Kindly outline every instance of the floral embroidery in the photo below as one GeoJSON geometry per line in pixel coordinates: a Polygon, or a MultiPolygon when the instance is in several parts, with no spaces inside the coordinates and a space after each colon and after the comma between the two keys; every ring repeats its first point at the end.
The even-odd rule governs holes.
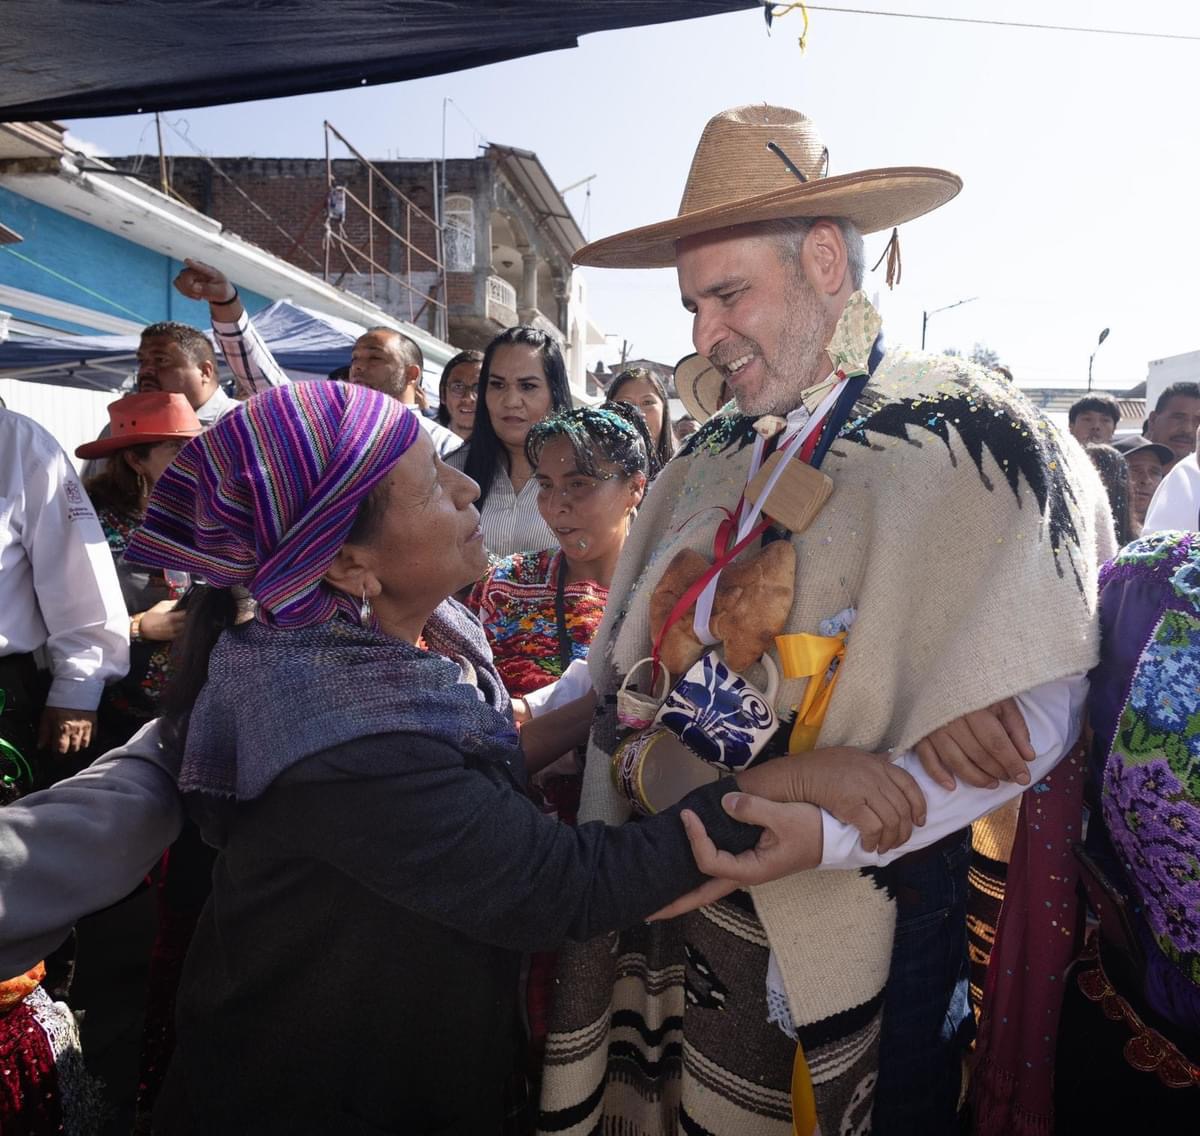
{"type": "Polygon", "coordinates": [[[1194,983],[1200,983],[1200,854],[1195,837],[1200,830],[1200,620],[1188,613],[1168,609],[1160,619],[1140,660],[1103,775],[1103,808],[1110,834],[1142,902],[1150,930],[1165,955],[1194,983]]]}
{"type": "MultiPolygon", "coordinates": [[[[553,682],[562,674],[555,603],[558,567],[566,565],[557,549],[515,554],[498,562],[472,593],[466,605],[478,615],[492,647],[497,669],[511,695],[518,697],[553,682]]],[[[603,614],[609,590],[593,582],[567,584],[565,592],[565,621],[573,659],[584,659],[603,614]]]]}
{"type": "Polygon", "coordinates": [[[1176,552],[1182,543],[1181,534],[1170,532],[1160,532],[1134,541],[1119,551],[1113,562],[1114,566],[1135,565],[1151,565],[1164,562],[1176,552]]]}

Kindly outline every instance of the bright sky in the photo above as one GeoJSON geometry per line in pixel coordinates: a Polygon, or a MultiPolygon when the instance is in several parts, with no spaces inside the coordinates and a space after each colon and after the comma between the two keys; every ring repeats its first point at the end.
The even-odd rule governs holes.
{"type": "MultiPolygon", "coordinates": [[[[889,341],[919,346],[923,313],[974,296],[977,300],[929,319],[929,348],[991,346],[1026,385],[1085,385],[1088,361],[1102,327],[1112,332],[1094,360],[1096,389],[1124,389],[1145,378],[1147,361],[1200,348],[1195,266],[1200,256],[1195,75],[1200,71],[1200,42],[976,26],[813,10],[804,55],[796,43],[804,21],[799,11],[777,21],[769,37],[759,9],[729,15],[585,37],[579,48],[403,84],[169,114],[165,117],[209,155],[314,156],[323,153],[322,120],[327,118],[370,157],[441,157],[444,98],[447,157],[472,157],[482,139],[534,150],[560,187],[596,173],[590,192],[574,189],[566,196],[589,238],[674,216],[696,142],[707,118],[725,107],[763,101],[798,108],[815,119],[831,152],[831,173],[891,165],[939,165],[960,174],[966,187],[953,203],[902,228],[903,282],[888,294],[881,270],[868,278],[867,293],[879,292],[889,341]]],[[[670,270],[636,271],[587,270],[593,323],[613,335],[606,362],[629,340],[633,356],[672,362],[690,350],[690,329],[670,270]]],[[[1200,5],[1170,0],[1017,0],[1001,5],[974,0],[872,0],[878,9],[1200,36],[1200,5]]],[[[72,133],[114,155],[154,150],[153,118],[131,117],[71,121],[72,133]]],[[[887,234],[867,238],[868,265],[880,256],[887,234]]],[[[168,130],[169,153],[195,152],[168,130]]]]}

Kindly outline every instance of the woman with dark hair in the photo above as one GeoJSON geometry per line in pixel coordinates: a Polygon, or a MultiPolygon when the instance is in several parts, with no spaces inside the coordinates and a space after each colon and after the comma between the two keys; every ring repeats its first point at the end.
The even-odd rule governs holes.
{"type": "MultiPolygon", "coordinates": [[[[187,656],[167,708],[165,742],[183,752],[178,787],[217,852],[212,888],[189,951],[178,1001],[176,1050],[156,1112],[156,1130],[188,1133],[499,1133],[517,1037],[516,994],[522,953],[638,922],[700,881],[677,806],[636,825],[559,825],[522,795],[525,777],[586,737],[593,704],[587,698],[533,720],[516,736],[509,700],[477,621],[448,596],[480,576],[486,564],[473,481],[440,460],[413,413],[396,400],[364,387],[316,382],[264,391],[197,438],[161,479],[127,555],[141,564],[182,564],[214,585],[188,612],[187,656]],[[229,588],[245,585],[258,604],[256,618],[238,627],[229,588]]],[[[761,830],[738,824],[721,808],[727,779],[684,798],[720,846],[737,853],[754,844],[761,830]]],[[[736,777],[739,789],[785,798],[800,793],[795,763],[773,762],[736,777]]],[[[801,805],[805,865],[821,859],[821,813],[801,805]]]]}
{"type": "Polygon", "coordinates": [[[559,548],[516,553],[496,563],[471,594],[466,605],[479,616],[509,694],[518,699],[559,679],[572,661],[584,658],[603,613],[618,557],[650,476],[657,470],[650,439],[639,411],[624,404],[609,403],[600,408],[580,408],[553,414],[531,428],[524,447],[538,488],[538,511],[558,540],[559,548]]]}
{"type": "Polygon", "coordinates": [[[436,414],[436,421],[450,430],[466,442],[470,440],[474,427],[477,405],[479,381],[483,352],[471,349],[459,352],[448,361],[443,370],[439,386],[439,404],[436,414]]]}
{"type": "Polygon", "coordinates": [[[660,469],[674,454],[675,442],[670,419],[668,394],[661,380],[649,368],[635,367],[622,371],[613,381],[608,390],[609,401],[625,403],[636,407],[642,412],[651,437],[654,441],[654,449],[660,469]]]}
{"type": "Polygon", "coordinates": [[[558,542],[537,509],[537,489],[525,451],[525,441],[531,427],[553,411],[570,410],[572,403],[566,369],[559,346],[552,337],[530,326],[515,326],[497,335],[485,351],[481,368],[475,424],[470,443],[449,457],[449,463],[479,484],[479,509],[486,550],[494,558],[502,558],[520,551],[553,548],[558,542]]]}
{"type": "Polygon", "coordinates": [[[1105,488],[1113,518],[1117,545],[1123,547],[1136,537],[1131,522],[1129,472],[1124,456],[1110,444],[1088,442],[1083,446],[1100,476],[1105,488]]]}

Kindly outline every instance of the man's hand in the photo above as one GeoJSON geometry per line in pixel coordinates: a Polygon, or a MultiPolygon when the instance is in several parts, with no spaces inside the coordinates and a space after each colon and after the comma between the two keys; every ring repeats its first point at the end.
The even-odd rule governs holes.
{"type": "Polygon", "coordinates": [[[880,756],[854,747],[825,747],[804,754],[792,755],[756,766],[737,777],[739,789],[775,801],[804,801],[821,807],[841,822],[859,830],[864,851],[884,853],[910,839],[913,825],[924,825],[926,812],[925,801],[914,779],[904,770],[880,756]]]}
{"type": "Polygon", "coordinates": [[[182,634],[186,620],[186,611],[176,611],[176,600],[165,600],[155,604],[142,614],[139,626],[140,639],[151,641],[171,641],[182,634]]]}
{"type": "Polygon", "coordinates": [[[995,789],[1002,780],[1027,785],[1030,779],[1026,764],[1037,756],[1030,743],[1028,727],[1015,700],[1010,698],[985,709],[967,714],[933,732],[914,747],[927,774],[946,790],[954,790],[957,778],[974,787],[995,789]]]}
{"type": "Polygon", "coordinates": [[[64,755],[86,749],[91,742],[97,715],[95,711],[84,711],[54,707],[47,705],[41,715],[37,742],[38,748],[52,751],[64,755]]]}
{"type": "Polygon", "coordinates": [[[820,810],[809,804],[783,804],[742,793],[730,793],[723,797],[722,804],[727,813],[743,823],[762,826],[764,831],[756,847],[737,856],[716,848],[698,816],[686,808],[680,813],[698,868],[714,878],[650,916],[649,921],[671,918],[716,901],[739,887],[768,882],[796,872],[818,867],[822,854],[822,826],[820,810]]]}
{"type": "Polygon", "coordinates": [[[230,304],[237,296],[236,290],[230,281],[219,269],[196,260],[185,259],[185,268],[175,277],[174,286],[182,295],[189,299],[202,301],[217,305],[230,304]]]}

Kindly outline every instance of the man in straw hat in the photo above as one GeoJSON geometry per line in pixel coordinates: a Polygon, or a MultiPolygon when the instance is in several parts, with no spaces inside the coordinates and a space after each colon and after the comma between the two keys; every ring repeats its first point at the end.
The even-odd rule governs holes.
{"type": "MultiPolygon", "coordinates": [[[[891,228],[944,204],[959,192],[960,179],[943,170],[907,167],[828,175],[828,152],[810,119],[792,110],[758,105],[723,112],[708,122],[694,157],[678,217],[591,243],[575,255],[582,266],[677,267],[682,303],[692,314],[697,384],[728,385],[735,400],[705,424],[657,479],[625,547],[589,664],[600,707],[590,741],[580,818],[624,823],[631,814],[609,774],[611,755],[625,735],[613,702],[623,677],[652,651],[651,596],[676,555],[686,549],[718,563],[747,531],[744,560],[770,540],[789,540],[796,553],[795,597],[777,648],[782,675],[774,705],[783,724],[766,753],[800,753],[813,802],[825,808],[823,868],[766,883],[739,864],[729,872],[758,886],[604,943],[569,949],[561,964],[541,1100],[542,1132],[790,1134],[795,1131],[864,1132],[901,1132],[949,1132],[958,1098],[960,1050],[953,1035],[967,1017],[961,897],[968,851],[964,826],[1034,783],[1067,752],[1077,733],[1087,670],[1096,662],[1095,591],[1097,563],[1112,547],[1111,521],[1096,475],[1016,391],[968,362],[883,349],[879,318],[862,293],[863,234],[891,228]],[[928,819],[894,866],[862,847],[848,817],[862,823],[863,775],[888,759],[904,764],[926,793],[928,819]],[[832,481],[832,493],[809,523],[779,524],[774,490],[747,485],[774,449],[783,463],[806,462],[832,481]],[[958,786],[943,767],[925,775],[913,752],[977,753],[1002,711],[1027,724],[1030,767],[990,766],[995,776],[958,765],[958,786]],[[837,669],[803,669],[792,656],[823,642],[837,669]],[[801,708],[810,681],[832,692],[824,712],[801,708]]],[[[781,820],[769,805],[740,796],[728,805],[758,822],[781,820]]],[[[715,641],[698,605],[684,614],[701,644],[715,641]]],[[[761,690],[763,672],[755,665],[744,676],[761,690]]]]}

